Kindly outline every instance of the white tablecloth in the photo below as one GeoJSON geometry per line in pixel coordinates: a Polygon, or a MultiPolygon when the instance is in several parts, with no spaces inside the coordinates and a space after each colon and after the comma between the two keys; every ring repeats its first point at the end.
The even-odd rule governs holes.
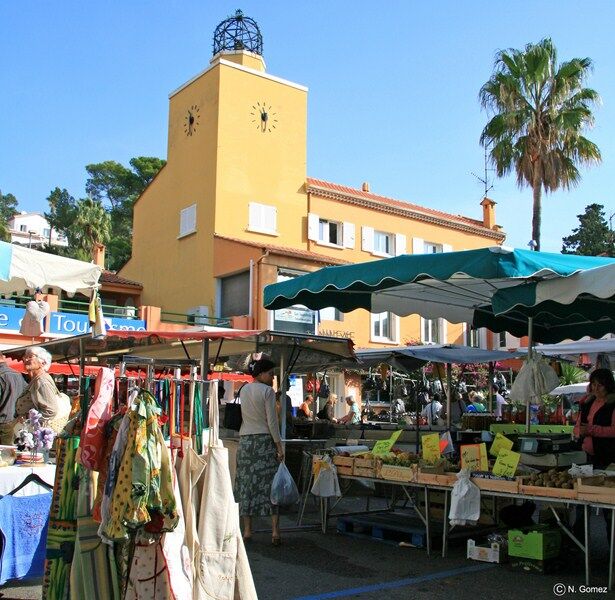
{"type": "MultiPolygon", "coordinates": [[[[6,495],[16,488],[30,473],[36,473],[47,483],[53,486],[54,482],[56,465],[51,464],[34,467],[28,466],[16,466],[16,465],[0,468],[0,496],[6,495]]],[[[35,483],[30,483],[15,494],[17,496],[23,496],[40,494],[48,491],[35,483]]]]}

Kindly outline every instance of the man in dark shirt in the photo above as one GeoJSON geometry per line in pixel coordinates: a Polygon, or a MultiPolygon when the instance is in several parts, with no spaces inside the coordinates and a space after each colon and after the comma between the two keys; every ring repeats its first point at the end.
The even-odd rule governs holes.
{"type": "Polygon", "coordinates": [[[0,444],[5,445],[9,445],[13,444],[14,438],[13,430],[16,399],[21,396],[27,385],[22,375],[8,366],[6,362],[6,358],[0,351],[0,444]]]}

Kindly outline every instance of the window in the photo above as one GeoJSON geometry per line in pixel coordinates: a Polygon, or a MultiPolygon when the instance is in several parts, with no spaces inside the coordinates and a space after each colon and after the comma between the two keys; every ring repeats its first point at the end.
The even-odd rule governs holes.
{"type": "Polygon", "coordinates": [[[19,231],[22,232],[26,232],[27,230],[27,226],[24,224],[23,224],[19,226],[19,231]]]}
{"type": "Polygon", "coordinates": [[[43,231],[43,235],[45,238],[49,238],[51,234],[51,229],[49,228],[44,228],[43,231]]]}
{"type": "Polygon", "coordinates": [[[248,231],[267,234],[270,235],[278,235],[277,230],[277,211],[276,207],[259,203],[249,202],[248,231]]]}
{"type": "Polygon", "coordinates": [[[394,255],[394,247],[393,238],[392,234],[387,233],[379,231],[374,231],[374,253],[383,254],[389,256],[394,255]]]}
{"type": "Polygon", "coordinates": [[[179,238],[190,234],[196,231],[196,204],[192,204],[192,205],[180,210],[180,219],[179,238]]]}
{"type": "Polygon", "coordinates": [[[219,317],[245,316],[250,313],[249,301],[250,295],[250,275],[249,270],[241,273],[219,278],[219,317]]]}
{"type": "Polygon", "coordinates": [[[482,346],[481,342],[482,338],[482,330],[476,328],[469,324],[467,324],[465,330],[465,345],[477,348],[481,348],[482,346]]]}
{"type": "Polygon", "coordinates": [[[427,241],[421,238],[413,237],[412,242],[412,250],[413,254],[423,254],[444,253],[453,251],[453,247],[448,244],[443,244],[427,241]]]}
{"type": "Polygon", "coordinates": [[[398,338],[398,319],[392,312],[383,312],[381,313],[371,314],[371,341],[382,342],[396,342],[398,338]]]}
{"type": "Polygon", "coordinates": [[[422,343],[428,343],[439,344],[444,342],[446,336],[445,333],[445,325],[443,319],[421,319],[421,323],[422,343]]]}
{"type": "Polygon", "coordinates": [[[429,242],[424,242],[424,252],[425,254],[432,253],[441,253],[443,252],[443,248],[441,244],[437,244],[429,242]]]}
{"type": "Polygon", "coordinates": [[[343,313],[337,309],[333,307],[327,307],[319,311],[319,321],[344,321],[343,313]]]}
{"type": "MultiPolygon", "coordinates": [[[[294,305],[288,308],[273,311],[272,328],[276,331],[281,331],[295,333],[304,333],[314,335],[317,331],[317,313],[302,305],[294,305]]],[[[297,271],[284,269],[278,269],[277,283],[292,279],[306,273],[297,271]]]]}
{"type": "Polygon", "coordinates": [[[504,331],[499,333],[499,346],[500,348],[507,347],[507,345],[506,332],[504,331]]]}
{"type": "Polygon", "coordinates": [[[331,221],[323,219],[319,219],[318,241],[323,243],[337,245],[342,245],[341,231],[342,227],[340,222],[331,221]]]}

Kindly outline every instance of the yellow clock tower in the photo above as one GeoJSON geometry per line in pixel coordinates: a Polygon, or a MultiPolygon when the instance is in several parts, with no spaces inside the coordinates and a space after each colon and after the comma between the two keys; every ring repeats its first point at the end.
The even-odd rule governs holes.
{"type": "Polygon", "coordinates": [[[305,244],[305,220],[298,215],[307,215],[306,168],[307,88],[268,74],[262,54],[262,37],[255,22],[238,11],[234,16],[220,23],[214,34],[214,54],[208,68],[170,94],[167,163],[136,203],[134,209],[133,256],[122,270],[123,276],[135,278],[143,284],[143,302],[164,307],[168,311],[184,312],[195,311],[213,316],[216,297],[214,273],[216,235],[250,242],[283,240],[285,246],[298,247],[305,244]]]}

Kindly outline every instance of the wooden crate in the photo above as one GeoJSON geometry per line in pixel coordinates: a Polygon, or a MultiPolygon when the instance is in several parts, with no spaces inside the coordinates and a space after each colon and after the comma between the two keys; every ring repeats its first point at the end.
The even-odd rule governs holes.
{"type": "Polygon", "coordinates": [[[338,475],[348,475],[353,476],[354,457],[334,456],[333,459],[333,463],[336,467],[338,475]]]}
{"type": "Polygon", "coordinates": [[[417,477],[417,483],[436,485],[452,487],[456,483],[457,479],[457,475],[453,473],[446,473],[442,474],[428,473],[423,472],[419,469],[417,477]]]}
{"type": "Polygon", "coordinates": [[[526,477],[522,477],[518,479],[520,483],[519,488],[519,492],[523,494],[537,496],[541,496],[553,498],[561,498],[562,500],[571,499],[577,499],[578,495],[578,491],[576,487],[576,482],[574,489],[566,489],[550,487],[536,486],[524,484],[529,479],[526,477]]]}
{"type": "Polygon", "coordinates": [[[386,480],[404,482],[416,482],[417,480],[418,469],[416,465],[407,467],[387,464],[381,464],[378,473],[378,477],[386,480]]]}
{"type": "Polygon", "coordinates": [[[578,499],[595,502],[611,504],[615,504],[615,487],[605,486],[605,481],[614,482],[615,478],[602,476],[591,476],[593,477],[579,478],[577,480],[578,499]]]}
{"type": "Polygon", "coordinates": [[[359,477],[365,477],[376,478],[376,460],[372,458],[367,459],[363,458],[354,458],[353,469],[353,475],[359,477]]]}
{"type": "Polygon", "coordinates": [[[471,481],[475,484],[482,490],[495,491],[507,493],[518,493],[520,484],[519,480],[517,479],[511,481],[505,480],[476,477],[471,477],[471,481]]]}

